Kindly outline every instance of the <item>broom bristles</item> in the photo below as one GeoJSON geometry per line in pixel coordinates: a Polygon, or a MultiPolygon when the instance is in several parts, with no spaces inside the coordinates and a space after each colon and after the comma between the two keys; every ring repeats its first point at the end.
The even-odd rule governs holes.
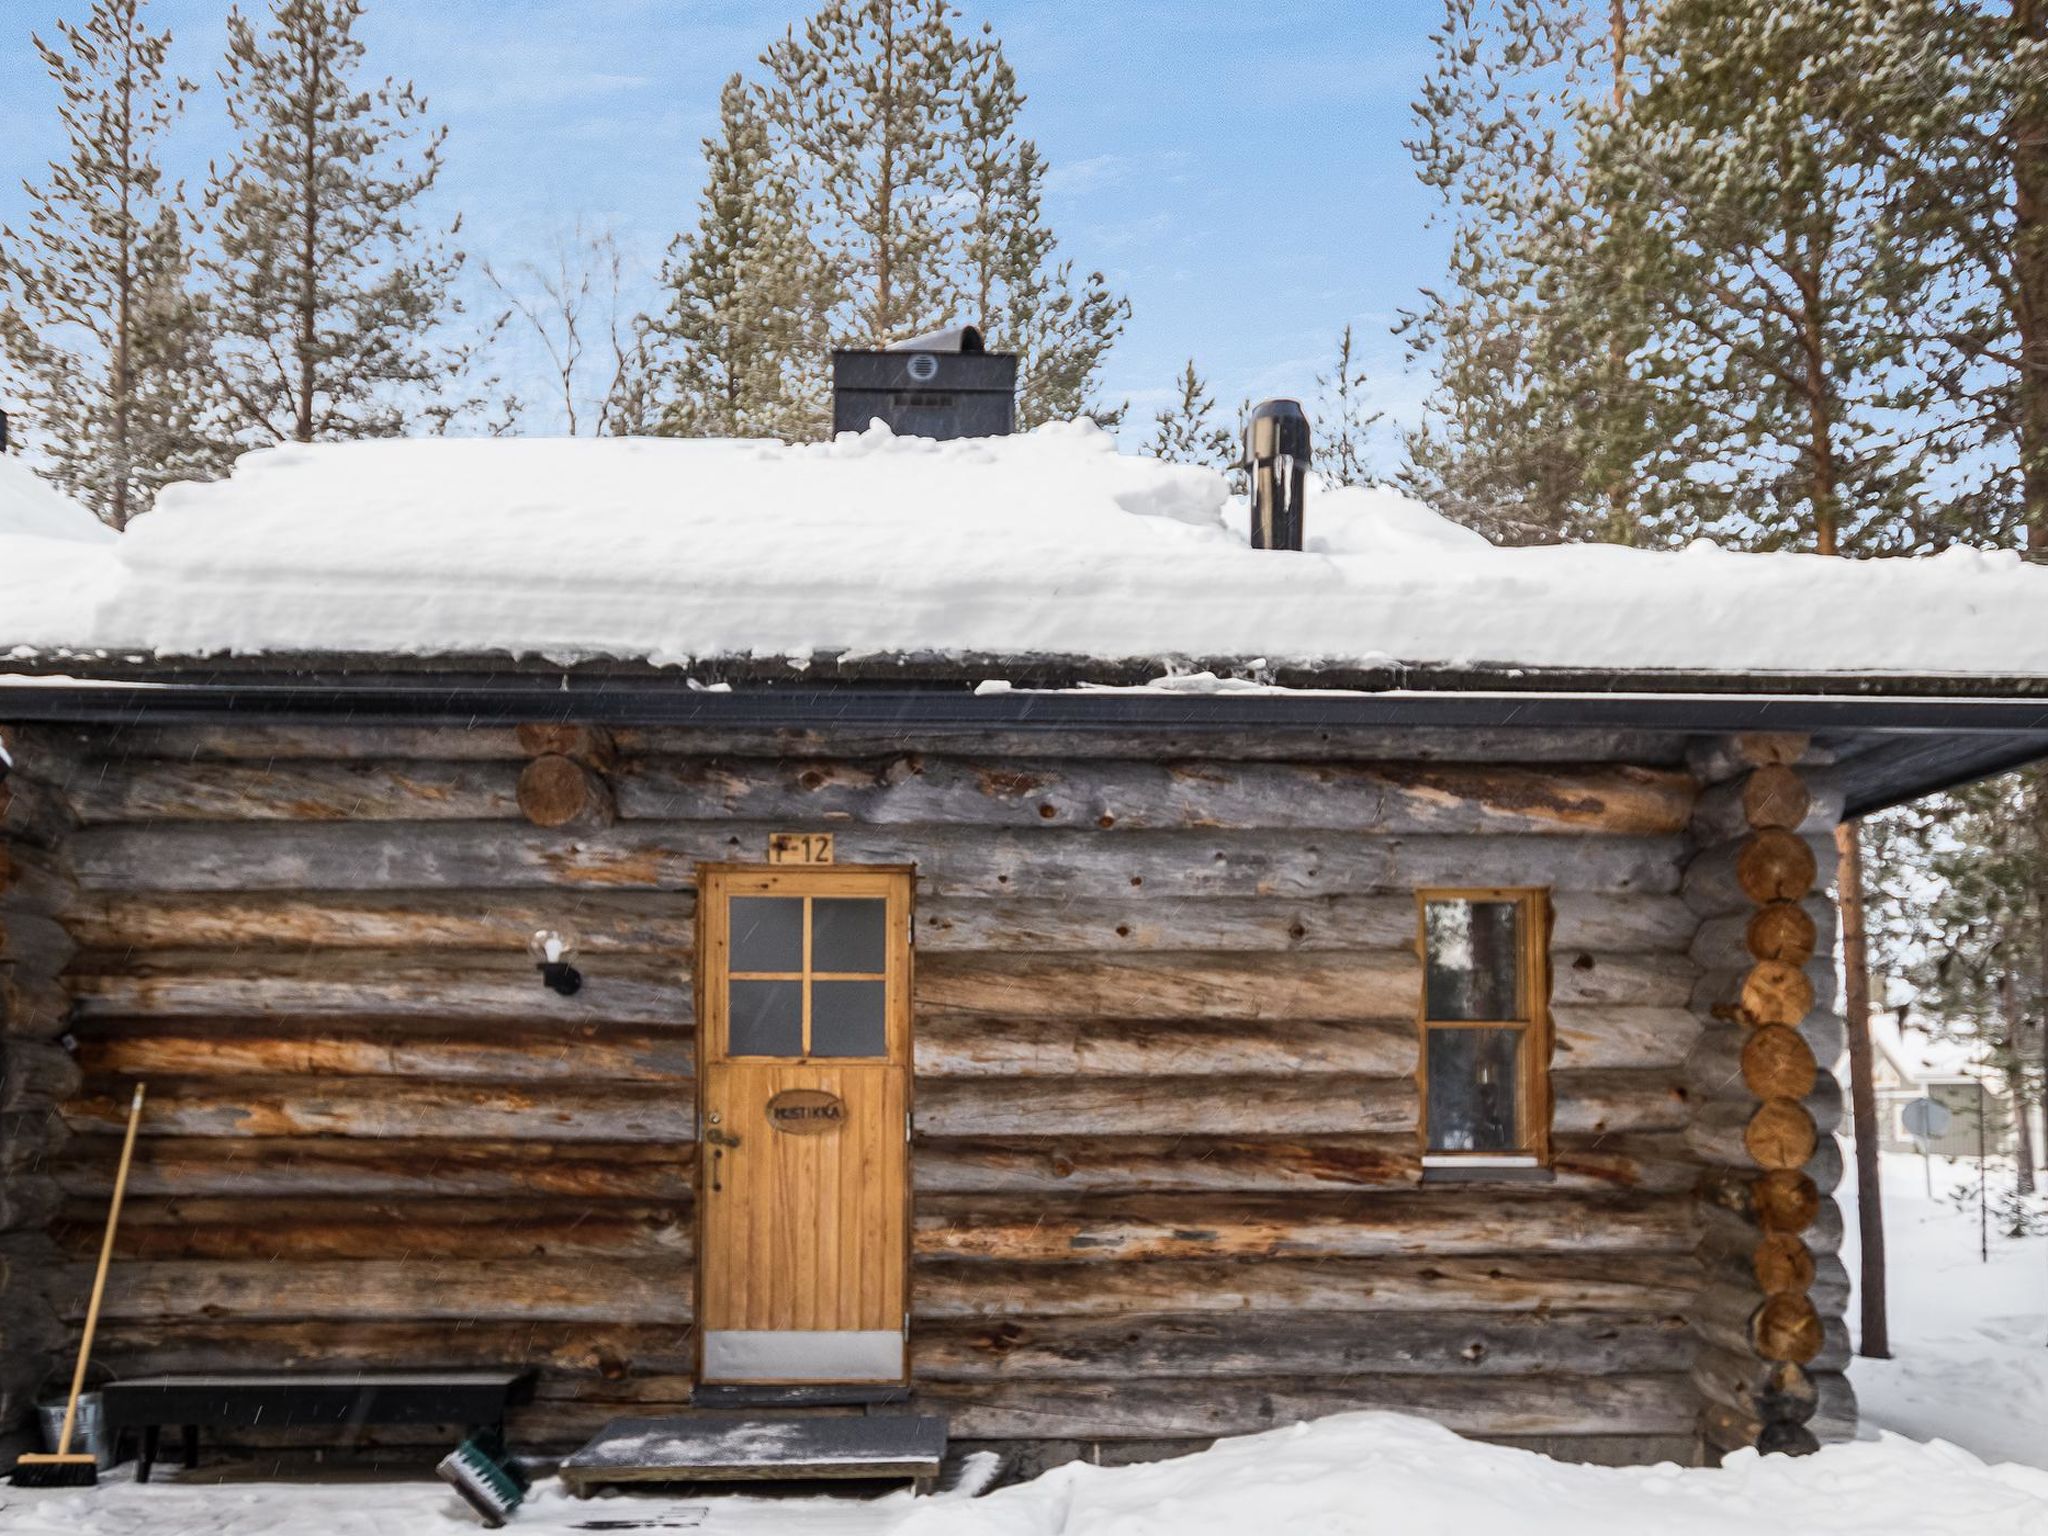
{"type": "Polygon", "coordinates": [[[10,1484],[16,1487],[47,1488],[96,1486],[99,1469],[95,1457],[89,1454],[53,1454],[31,1453],[19,1457],[10,1477],[10,1484]]]}

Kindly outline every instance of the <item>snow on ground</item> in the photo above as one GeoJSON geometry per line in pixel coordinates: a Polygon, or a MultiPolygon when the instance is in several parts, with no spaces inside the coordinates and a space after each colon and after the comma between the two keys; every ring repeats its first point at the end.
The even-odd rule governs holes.
{"type": "MultiPolygon", "coordinates": [[[[1952,1445],[1917,1445],[1900,1438],[1832,1447],[1804,1460],[1740,1454],[1719,1470],[1585,1468],[1460,1439],[1441,1427],[1403,1416],[1359,1412],[1228,1441],[1194,1457],[1119,1470],[1076,1464],[977,1499],[958,1493],[918,1500],[903,1492],[874,1499],[625,1494],[579,1502],[544,1482],[510,1527],[531,1536],[562,1536],[600,1522],[644,1522],[647,1529],[696,1529],[710,1536],[1266,1536],[1453,1536],[1753,1536],[1761,1530],[1809,1536],[1880,1532],[1933,1536],[2040,1536],[2048,1531],[2048,1473],[2015,1466],[1991,1467],[1952,1445]]],[[[478,1530],[475,1519],[439,1483],[156,1483],[140,1488],[124,1479],[91,1491],[1,1491],[0,1528],[16,1536],[425,1536],[478,1530]]]]}
{"type": "MultiPolygon", "coordinates": [[[[1866,1431],[1891,1430],[1917,1438],[1950,1440],[1989,1460],[2022,1462],[2048,1470],[2048,1235],[2014,1239],[2000,1236],[1993,1205],[1989,1264],[1981,1262],[1977,1206],[1959,1210],[1950,1197],[1958,1184],[1974,1180],[1973,1160],[1933,1158],[1931,1200],[1918,1156],[1886,1153],[1881,1160],[1887,1264],[1888,1316],[1893,1358],[1883,1361],[1857,1357],[1849,1371],[1866,1431]]],[[[1859,1252],[1853,1176],[1838,1190],[1848,1234],[1842,1257],[1853,1279],[1858,1273],[1859,1252]]],[[[2010,1159],[1993,1161],[1991,1191],[2010,1186],[2010,1159]]],[[[1851,1328],[1859,1323],[1858,1303],[1851,1300],[1851,1328]]]]}
{"type": "Polygon", "coordinates": [[[173,487],[114,544],[53,541],[32,559],[15,549],[0,559],[0,651],[498,653],[686,662],[707,657],[920,653],[1434,664],[2048,675],[2048,572],[2008,552],[1955,550],[1933,559],[1856,561],[1718,551],[1649,552],[1602,545],[1500,550],[1392,490],[1313,488],[1308,501],[1309,551],[1293,556],[1248,548],[1244,510],[1213,471],[1127,455],[1090,423],[1064,423],[1008,438],[939,443],[872,430],[825,444],[654,440],[420,440],[281,447],[244,456],[227,482],[173,487]]]}

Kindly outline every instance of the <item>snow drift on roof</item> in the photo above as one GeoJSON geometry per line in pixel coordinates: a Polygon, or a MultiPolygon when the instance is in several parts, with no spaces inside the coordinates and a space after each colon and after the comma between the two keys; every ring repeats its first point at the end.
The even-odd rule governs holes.
{"type": "Polygon", "coordinates": [[[1250,550],[1243,511],[1215,472],[1123,454],[1094,426],[1076,422],[1008,438],[939,443],[872,430],[825,444],[650,440],[413,440],[282,448],[244,456],[227,482],[174,487],[113,546],[66,546],[67,601],[26,602],[16,570],[0,568],[0,646],[191,655],[280,652],[541,655],[552,659],[929,654],[1141,659],[1264,657],[1273,664],[1422,663],[1748,672],[2048,675],[2048,573],[2009,554],[1958,550],[1930,560],[1851,561],[1693,549],[1660,553],[1601,546],[1501,550],[1391,490],[1313,489],[1307,553],[1250,550]]]}
{"type": "Polygon", "coordinates": [[[92,543],[111,541],[116,535],[92,513],[38,476],[21,459],[0,453],[0,537],[25,536],[92,543]]]}

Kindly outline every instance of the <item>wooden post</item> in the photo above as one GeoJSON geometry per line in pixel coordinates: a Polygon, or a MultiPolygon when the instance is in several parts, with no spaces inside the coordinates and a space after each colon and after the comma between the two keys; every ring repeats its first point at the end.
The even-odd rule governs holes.
{"type": "Polygon", "coordinates": [[[1693,1318],[1702,1346],[1694,1366],[1704,1438],[1718,1453],[1746,1447],[1801,1455],[1819,1447],[1816,1425],[1825,1405],[1848,1400],[1828,1352],[1833,1299],[1824,1312],[1814,1294],[1818,1265],[1804,1237],[1827,1207],[1825,1187],[1840,1169],[1830,1134],[1840,1100],[1813,1041],[1832,1043],[1832,1017],[1821,1004],[1815,956],[1821,928],[1808,909],[1819,867],[1807,835],[1816,821],[1832,821],[1837,806],[1795,769],[1804,739],[1776,735],[1735,738],[1694,756],[1694,768],[1706,781],[1692,827],[1701,847],[1687,873],[1685,893],[1703,922],[1695,953],[1717,960],[1740,942],[1739,968],[1706,973],[1693,998],[1704,1027],[1688,1069],[1697,1095],[1687,1141],[1704,1165],[1700,1198],[1709,1211],[1704,1287],[1693,1318]]]}

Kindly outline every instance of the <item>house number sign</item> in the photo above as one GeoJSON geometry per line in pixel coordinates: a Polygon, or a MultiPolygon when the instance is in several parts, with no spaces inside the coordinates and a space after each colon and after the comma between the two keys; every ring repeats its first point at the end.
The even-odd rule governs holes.
{"type": "Polygon", "coordinates": [[[776,832],[770,835],[768,846],[768,862],[772,865],[794,864],[799,865],[831,865],[834,861],[833,834],[827,833],[776,832]]]}
{"type": "Polygon", "coordinates": [[[844,1122],[846,1113],[843,1101],[833,1093],[819,1089],[787,1089],[772,1095],[766,1106],[769,1123],[776,1130],[797,1135],[818,1135],[836,1132],[844,1122]]]}

